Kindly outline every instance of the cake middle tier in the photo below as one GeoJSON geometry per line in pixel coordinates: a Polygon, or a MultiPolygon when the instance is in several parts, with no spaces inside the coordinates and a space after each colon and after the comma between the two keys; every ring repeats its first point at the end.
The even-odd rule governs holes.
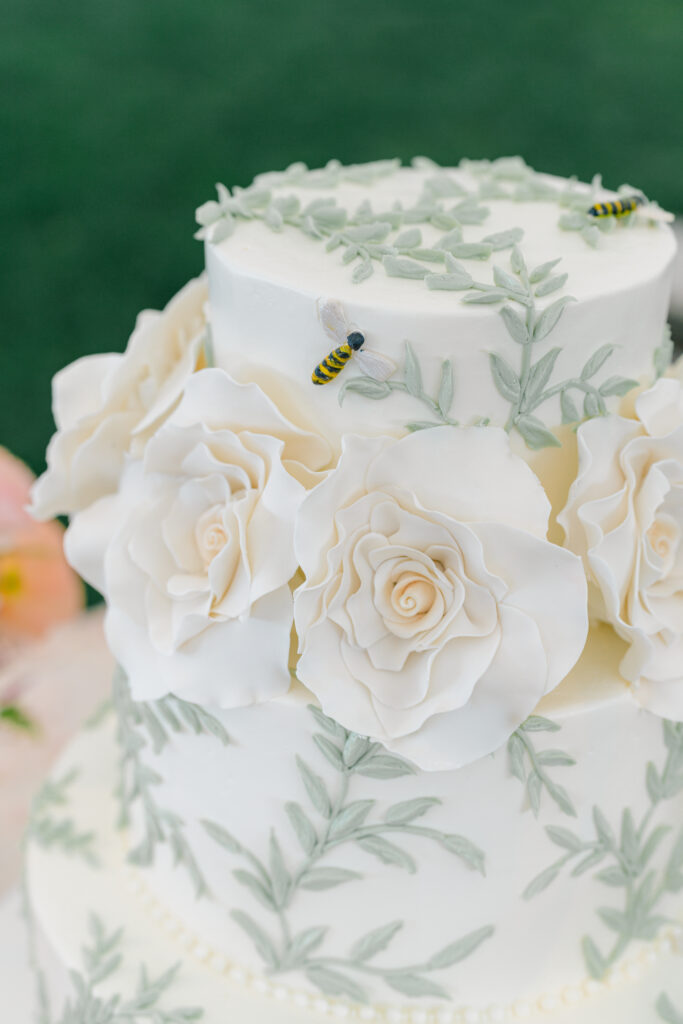
{"type": "Polygon", "coordinates": [[[133,860],[154,865],[144,876],[155,897],[204,946],[251,970],[278,975],[291,987],[400,1007],[416,999],[431,1005],[446,997],[473,1008],[531,1000],[607,975],[626,955],[645,956],[667,920],[682,918],[683,726],[665,722],[638,708],[617,672],[623,646],[608,629],[597,629],[578,667],[499,752],[454,772],[423,772],[324,717],[298,684],[283,698],[261,706],[209,714],[172,697],[142,705],[129,702],[123,682],[117,688],[123,763],[123,792],[130,816],[133,860]]]}
{"type": "Polygon", "coordinates": [[[543,431],[611,409],[634,382],[650,383],[667,316],[675,242],[671,230],[636,213],[628,224],[602,221],[603,233],[586,213],[594,197],[608,194],[524,169],[521,186],[472,167],[439,169],[398,167],[374,180],[328,185],[274,174],[222,204],[233,231],[227,239],[206,242],[215,362],[241,381],[257,381],[286,412],[327,433],[334,444],[343,432],[403,434],[406,429],[442,422],[487,422],[513,430],[533,449],[553,442],[543,431]],[[343,367],[323,360],[353,332],[364,340],[358,358],[351,356],[343,367]],[[361,361],[368,349],[392,362],[384,368],[361,361]],[[317,387],[311,377],[322,363],[318,380],[332,379],[317,387]],[[320,311],[334,301],[341,315],[320,311]]]}

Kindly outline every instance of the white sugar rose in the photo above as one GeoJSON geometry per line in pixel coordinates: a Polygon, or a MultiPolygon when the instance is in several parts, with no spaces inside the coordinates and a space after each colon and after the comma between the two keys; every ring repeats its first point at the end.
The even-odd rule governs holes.
{"type": "Polygon", "coordinates": [[[635,399],[635,418],[610,417],[593,419],[583,424],[578,430],[579,470],[564,510],[558,518],[566,533],[566,547],[582,557],[589,577],[589,603],[592,616],[610,623],[630,646],[621,664],[622,674],[633,683],[633,694],[648,709],[669,718],[683,720],[683,388],[677,379],[663,379],[635,399]]]}
{"type": "Polygon", "coordinates": [[[81,358],[58,373],[53,380],[53,410],[57,431],[50,442],[47,453],[48,469],[33,486],[31,511],[37,518],[48,519],[60,514],[72,515],[99,498],[116,490],[127,453],[139,454],[150,436],[178,402],[186,381],[203,361],[203,345],[206,323],[204,311],[208,295],[205,276],[188,283],[161,312],[147,310],[139,314],[134,331],[123,354],[94,355],[81,358]]]}
{"type": "Polygon", "coordinates": [[[219,369],[204,369],[191,377],[179,406],[148,443],[142,460],[129,460],[123,472],[119,494],[101,499],[76,517],[68,531],[67,552],[73,565],[105,593],[108,604],[106,628],[110,648],[129,677],[133,698],[146,701],[172,692],[194,702],[236,707],[278,696],[289,688],[288,654],[292,624],[292,600],[289,582],[297,570],[293,540],[296,515],[311,482],[322,478],[318,472],[331,458],[326,441],[289,423],[256,385],[240,385],[219,369]],[[99,561],[103,545],[106,551],[102,568],[99,561]]]}
{"type": "Polygon", "coordinates": [[[338,467],[303,502],[296,526],[296,551],[306,581],[295,593],[295,622],[301,652],[296,674],[319,699],[324,711],[346,727],[373,738],[428,770],[454,769],[498,748],[533,710],[540,698],[562,680],[582,652],[587,632],[586,585],[580,559],[546,541],[550,505],[532,469],[511,452],[506,432],[488,427],[461,429],[441,427],[418,432],[402,439],[345,437],[338,467]]]}

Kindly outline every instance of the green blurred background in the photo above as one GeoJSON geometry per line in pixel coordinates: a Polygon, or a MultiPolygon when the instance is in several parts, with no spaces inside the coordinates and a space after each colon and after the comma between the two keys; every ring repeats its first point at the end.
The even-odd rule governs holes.
{"type": "Polygon", "coordinates": [[[335,156],[345,162],[424,153],[443,163],[474,157],[522,153],[536,168],[585,178],[600,170],[609,186],[632,181],[667,207],[683,212],[683,134],[681,130],[683,7],[681,0],[574,0],[570,3],[442,0],[245,0],[0,0],[0,185],[1,245],[0,441],[40,471],[50,430],[49,379],[59,367],[83,353],[123,349],[139,308],[162,306],[185,279],[202,269],[202,246],[192,240],[194,207],[211,195],[215,179],[245,185],[256,172],[303,160],[315,167],[335,156]]]}

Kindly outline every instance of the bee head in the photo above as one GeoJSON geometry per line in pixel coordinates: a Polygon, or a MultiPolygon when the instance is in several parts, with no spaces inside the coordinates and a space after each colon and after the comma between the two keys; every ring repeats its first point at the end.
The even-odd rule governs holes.
{"type": "Polygon", "coordinates": [[[347,335],[347,342],[353,351],[358,351],[363,346],[365,339],[363,334],[358,331],[353,331],[347,335]]]}

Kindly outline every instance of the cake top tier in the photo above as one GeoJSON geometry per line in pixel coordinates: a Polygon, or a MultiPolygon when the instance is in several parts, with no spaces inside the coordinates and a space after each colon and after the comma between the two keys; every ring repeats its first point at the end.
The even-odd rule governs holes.
{"type": "MultiPolygon", "coordinates": [[[[447,311],[454,317],[463,312],[451,290],[463,292],[466,304],[476,300],[477,283],[494,284],[493,269],[516,242],[530,267],[558,259],[552,278],[567,274],[567,287],[576,299],[586,299],[629,288],[659,274],[672,258],[674,243],[671,231],[658,229],[653,218],[662,214],[651,204],[635,217],[592,216],[588,211],[596,203],[618,197],[602,188],[599,176],[589,185],[537,173],[520,160],[464,161],[456,168],[441,168],[420,157],[408,168],[390,160],[347,168],[334,164],[320,171],[308,171],[302,165],[258,176],[251,187],[229,195],[221,188],[218,203],[199,208],[198,217],[209,222],[201,235],[220,243],[220,257],[228,267],[268,279],[285,287],[307,287],[313,294],[332,294],[357,306],[398,308],[413,312],[447,311]]],[[[640,195],[635,189],[623,185],[622,195],[640,195]]]]}
{"type": "Polygon", "coordinates": [[[300,165],[257,177],[251,187],[231,193],[220,185],[218,199],[199,208],[200,237],[206,239],[216,362],[243,380],[257,381],[285,400],[288,395],[312,423],[323,421],[331,437],[352,429],[364,433],[398,433],[409,424],[429,422],[427,395],[436,405],[436,422],[472,423],[484,420],[516,430],[532,448],[554,443],[549,432],[558,424],[602,412],[635,382],[648,381],[665,322],[675,241],[661,210],[630,186],[608,194],[598,178],[588,185],[536,173],[517,157],[494,161],[463,161],[458,168],[441,168],[422,158],[406,169],[393,160],[345,168],[336,163],[314,172],[300,165]],[[335,375],[325,388],[312,389],[311,374],[335,345],[321,323],[320,307],[334,300],[350,327],[362,332],[364,349],[378,351],[395,366],[388,379],[377,381],[360,359],[335,375]],[[408,366],[419,369],[422,410],[404,394],[408,366]],[[445,385],[448,406],[438,398],[445,371],[454,381],[445,385]],[[548,357],[534,378],[532,369],[543,355],[548,357]]]}

